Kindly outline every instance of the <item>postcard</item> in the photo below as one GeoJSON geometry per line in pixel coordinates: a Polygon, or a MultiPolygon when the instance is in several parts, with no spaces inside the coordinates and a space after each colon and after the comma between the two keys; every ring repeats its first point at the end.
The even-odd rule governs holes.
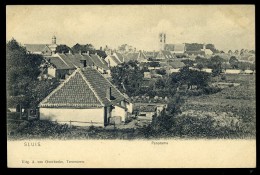
{"type": "Polygon", "coordinates": [[[7,141],[7,160],[9,168],[256,168],[256,142],[255,27],[255,5],[250,5],[6,5],[6,47],[7,141]]]}

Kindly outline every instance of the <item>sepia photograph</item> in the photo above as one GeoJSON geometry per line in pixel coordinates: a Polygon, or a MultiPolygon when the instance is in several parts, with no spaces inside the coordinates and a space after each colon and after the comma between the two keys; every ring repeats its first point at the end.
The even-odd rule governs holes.
{"type": "Polygon", "coordinates": [[[167,168],[256,168],[256,124],[255,13],[255,5],[6,5],[6,103],[7,150],[8,167],[17,168],[167,168]]]}

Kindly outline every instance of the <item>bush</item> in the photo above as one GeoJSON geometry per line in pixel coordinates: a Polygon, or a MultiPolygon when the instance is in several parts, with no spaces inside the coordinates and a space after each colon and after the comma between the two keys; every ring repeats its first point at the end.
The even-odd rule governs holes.
{"type": "Polygon", "coordinates": [[[215,87],[205,87],[203,90],[204,93],[207,94],[207,95],[216,93],[221,91],[221,88],[215,87]]]}
{"type": "Polygon", "coordinates": [[[221,80],[225,81],[226,80],[226,76],[222,75],[221,76],[221,80]]]}

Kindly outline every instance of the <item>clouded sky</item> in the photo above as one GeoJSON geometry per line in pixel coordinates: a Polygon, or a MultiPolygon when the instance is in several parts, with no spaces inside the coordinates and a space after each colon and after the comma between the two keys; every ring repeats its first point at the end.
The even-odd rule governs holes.
{"type": "Polygon", "coordinates": [[[72,46],[77,43],[84,44],[91,43],[97,48],[107,45],[115,49],[120,45],[126,43],[142,50],[158,50],[159,32],[166,32],[166,43],[189,43],[194,42],[215,44],[216,48],[225,51],[239,49],[255,49],[255,7],[251,5],[244,6],[240,5],[232,6],[224,5],[226,6],[176,6],[170,5],[164,6],[160,5],[154,6],[96,6],[92,5],[90,6],[7,6],[7,40],[14,38],[19,42],[23,44],[33,43],[34,44],[50,43],[53,35],[57,36],[57,44],[65,44],[72,46]]]}

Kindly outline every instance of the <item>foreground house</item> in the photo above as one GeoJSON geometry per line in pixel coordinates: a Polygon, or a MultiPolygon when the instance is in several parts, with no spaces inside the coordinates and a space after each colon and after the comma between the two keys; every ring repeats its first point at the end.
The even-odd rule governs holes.
{"type": "Polygon", "coordinates": [[[91,67],[86,67],[82,68],[79,68],[59,86],[44,99],[39,105],[40,120],[45,120],[56,121],[62,123],[70,123],[71,125],[82,126],[87,126],[91,125],[103,127],[107,125],[112,121],[118,120],[122,122],[126,120],[128,113],[132,113],[132,105],[126,97],[110,82],[99,72],[95,69],[91,67]]]}

